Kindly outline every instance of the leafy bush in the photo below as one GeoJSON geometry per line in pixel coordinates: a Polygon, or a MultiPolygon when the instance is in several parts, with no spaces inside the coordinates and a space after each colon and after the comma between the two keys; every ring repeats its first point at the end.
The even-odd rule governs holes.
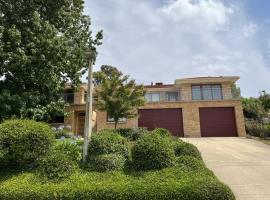
{"type": "Polygon", "coordinates": [[[172,142],[169,138],[160,137],[162,136],[155,134],[148,134],[150,135],[145,135],[140,139],[137,142],[133,147],[131,151],[134,167],[138,169],[143,170],[160,169],[174,165],[175,157],[173,149],[172,142]]]}
{"type": "Polygon", "coordinates": [[[162,128],[157,128],[153,130],[153,133],[156,134],[160,135],[162,137],[171,137],[171,133],[166,129],[162,128]]]}
{"type": "Polygon", "coordinates": [[[246,121],[246,130],[248,134],[252,136],[264,138],[266,137],[270,137],[270,126],[268,125],[263,124],[256,121],[246,121]]]}
{"type": "Polygon", "coordinates": [[[2,160],[2,166],[6,165],[20,168],[28,167],[34,163],[37,159],[46,154],[53,142],[54,137],[51,129],[48,125],[44,123],[27,120],[10,120],[0,124],[0,148],[2,160]]]}
{"type": "Polygon", "coordinates": [[[79,162],[82,158],[82,148],[78,145],[76,141],[67,141],[63,140],[65,141],[60,141],[56,143],[54,149],[57,151],[59,151],[65,154],[72,160],[76,162],[79,162]]]}
{"type": "Polygon", "coordinates": [[[89,168],[94,171],[102,172],[106,172],[110,171],[119,170],[123,169],[125,164],[126,159],[122,156],[124,155],[116,154],[106,154],[102,155],[99,155],[92,157],[88,164],[89,168]]]}
{"type": "Polygon", "coordinates": [[[174,151],[176,156],[190,156],[194,157],[198,159],[202,159],[201,155],[198,149],[192,144],[185,142],[181,141],[183,140],[177,139],[175,140],[174,141],[174,151]]]}
{"type": "Polygon", "coordinates": [[[61,180],[68,177],[74,172],[77,167],[77,165],[75,161],[71,159],[69,154],[64,153],[61,148],[61,150],[53,150],[49,152],[46,156],[41,159],[39,163],[38,172],[43,176],[49,179],[57,180],[61,180]]]}
{"type": "Polygon", "coordinates": [[[120,154],[124,156],[124,157],[128,157],[128,149],[127,147],[125,138],[124,138],[118,134],[112,131],[112,132],[107,131],[105,132],[97,132],[99,133],[93,135],[89,144],[88,153],[89,156],[88,159],[92,159],[89,157],[93,156],[105,154],[120,154]]]}
{"type": "Polygon", "coordinates": [[[72,135],[71,134],[69,130],[65,128],[61,129],[58,129],[54,130],[55,139],[59,139],[63,137],[66,138],[71,138],[72,135]]]}
{"type": "Polygon", "coordinates": [[[126,138],[131,141],[135,141],[137,140],[145,134],[149,134],[150,132],[146,130],[148,129],[142,128],[120,128],[116,130],[120,135],[126,138]]]}
{"type": "Polygon", "coordinates": [[[142,176],[140,171],[135,176],[125,174],[121,172],[108,173],[86,172],[77,172],[70,176],[68,180],[64,180],[58,183],[50,182],[45,184],[40,182],[35,176],[35,174],[27,173],[15,175],[11,178],[3,180],[0,184],[0,199],[11,200],[46,200],[50,199],[83,200],[119,200],[117,199],[126,200],[134,199],[141,200],[151,199],[160,200],[235,200],[235,197],[229,188],[217,180],[211,172],[210,174],[208,169],[204,169],[197,171],[188,171],[178,167],[174,167],[156,171],[151,171],[143,172],[142,176]]]}
{"type": "Polygon", "coordinates": [[[176,162],[177,164],[176,165],[181,167],[186,170],[190,171],[201,170],[205,168],[206,168],[206,167],[203,161],[192,156],[188,156],[184,155],[185,156],[181,156],[177,157],[176,162]]]}
{"type": "Polygon", "coordinates": [[[116,129],[116,132],[120,134],[122,136],[126,138],[129,138],[131,136],[133,129],[131,128],[120,128],[116,129]]]}

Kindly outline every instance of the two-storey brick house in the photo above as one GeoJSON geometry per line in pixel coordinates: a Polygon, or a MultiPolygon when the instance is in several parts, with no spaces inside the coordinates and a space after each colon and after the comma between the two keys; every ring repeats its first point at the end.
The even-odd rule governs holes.
{"type": "MultiPolygon", "coordinates": [[[[151,130],[158,127],[166,128],[171,131],[173,135],[183,137],[210,137],[245,136],[245,130],[244,119],[241,101],[239,97],[234,97],[232,91],[232,85],[240,78],[232,76],[230,77],[204,77],[177,79],[174,84],[166,84],[158,83],[145,86],[146,92],[146,104],[142,107],[138,108],[139,117],[132,119],[121,119],[118,127],[145,127],[151,130]]],[[[66,91],[66,98],[72,103],[70,107],[71,115],[65,119],[65,124],[71,126],[74,133],[82,136],[83,132],[85,109],[85,97],[86,85],[82,85],[74,94],[73,97],[68,97],[73,94],[68,87],[66,91]]],[[[94,104],[93,119],[93,129],[97,130],[109,128],[113,128],[113,120],[104,112],[97,110],[94,104]]]]}

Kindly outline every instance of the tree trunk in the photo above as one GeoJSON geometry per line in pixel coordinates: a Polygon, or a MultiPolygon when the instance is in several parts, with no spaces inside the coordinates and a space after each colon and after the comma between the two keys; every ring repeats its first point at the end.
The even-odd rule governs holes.
{"type": "Polygon", "coordinates": [[[114,126],[115,131],[117,128],[118,121],[119,120],[115,121],[114,126]]]}

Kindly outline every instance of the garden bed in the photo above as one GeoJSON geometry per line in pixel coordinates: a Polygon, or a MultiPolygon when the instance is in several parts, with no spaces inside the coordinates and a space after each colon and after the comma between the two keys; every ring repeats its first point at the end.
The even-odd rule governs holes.
{"type": "Polygon", "coordinates": [[[0,125],[0,200],[99,200],[224,200],[236,200],[230,189],[218,180],[212,172],[205,165],[197,148],[193,145],[172,137],[166,129],[156,129],[150,132],[143,129],[134,130],[124,129],[120,131],[104,130],[93,135],[89,144],[88,155],[85,163],[81,163],[81,149],[82,141],[75,138],[63,139],[62,133],[52,131],[46,124],[25,120],[11,120],[0,125]]]}
{"type": "Polygon", "coordinates": [[[11,200],[45,200],[49,199],[84,200],[88,199],[95,200],[108,200],[112,199],[116,200],[120,199],[124,200],[133,199],[155,199],[170,200],[174,199],[189,200],[204,200],[208,199],[215,200],[230,200],[235,198],[229,188],[217,180],[211,171],[204,167],[200,167],[193,169],[183,166],[181,167],[174,167],[156,171],[140,172],[112,172],[107,173],[89,172],[81,171],[74,174],[66,180],[57,183],[51,182],[45,182],[33,173],[22,173],[6,177],[2,173],[0,180],[2,180],[0,184],[0,199],[11,200]]]}

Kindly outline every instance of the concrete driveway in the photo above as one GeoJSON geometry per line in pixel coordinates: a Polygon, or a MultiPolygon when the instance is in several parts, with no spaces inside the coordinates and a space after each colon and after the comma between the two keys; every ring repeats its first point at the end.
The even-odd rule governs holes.
{"type": "Polygon", "coordinates": [[[236,200],[270,200],[270,145],[267,145],[255,140],[243,138],[184,138],[184,140],[193,144],[196,145],[201,152],[206,165],[214,172],[219,179],[231,188],[236,196],[236,200]]]}

